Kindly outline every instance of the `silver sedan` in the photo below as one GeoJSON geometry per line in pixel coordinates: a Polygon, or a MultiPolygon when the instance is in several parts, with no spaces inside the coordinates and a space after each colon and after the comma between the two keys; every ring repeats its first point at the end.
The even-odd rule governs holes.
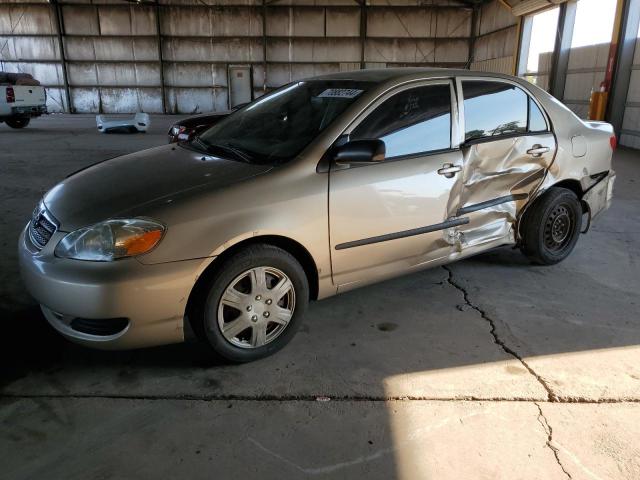
{"type": "Polygon", "coordinates": [[[610,205],[615,175],[610,165],[616,137],[607,123],[582,121],[549,94],[519,78],[457,70],[423,69],[387,69],[339,73],[291,83],[241,108],[188,142],[158,147],[95,164],[66,178],[45,194],[18,241],[23,280],[52,326],[71,341],[102,348],[136,348],[184,341],[186,331],[193,331],[223,358],[240,363],[272,354],[290,341],[299,327],[310,300],[318,300],[383,279],[454,261],[503,245],[517,245],[535,264],[554,264],[567,257],[590,222],[610,205]]]}

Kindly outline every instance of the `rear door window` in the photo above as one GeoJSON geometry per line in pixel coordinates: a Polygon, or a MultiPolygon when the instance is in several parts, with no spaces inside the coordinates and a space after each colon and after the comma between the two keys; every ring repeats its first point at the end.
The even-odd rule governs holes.
{"type": "Polygon", "coordinates": [[[502,82],[468,80],[462,82],[464,102],[465,134],[465,141],[470,141],[481,139],[522,133],[526,133],[528,125],[528,95],[521,89],[511,84],[502,82]]]}
{"type": "Polygon", "coordinates": [[[350,139],[379,139],[384,141],[386,146],[386,158],[399,157],[448,149],[451,147],[451,92],[449,84],[441,84],[418,87],[405,90],[393,96],[382,103],[359,124],[350,135],[350,139]]]}
{"type": "Polygon", "coordinates": [[[538,132],[544,132],[548,130],[547,122],[546,122],[545,118],[537,104],[529,97],[529,132],[535,133],[538,132]]]}

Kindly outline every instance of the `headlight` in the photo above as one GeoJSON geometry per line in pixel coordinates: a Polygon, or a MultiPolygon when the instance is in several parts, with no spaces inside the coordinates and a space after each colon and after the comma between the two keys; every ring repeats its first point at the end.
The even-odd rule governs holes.
{"type": "Polygon", "coordinates": [[[144,254],[153,249],[160,242],[165,230],[164,224],[148,219],[112,219],[74,231],[63,238],[56,247],[55,255],[59,257],[93,261],[111,261],[116,259],[144,254]]]}

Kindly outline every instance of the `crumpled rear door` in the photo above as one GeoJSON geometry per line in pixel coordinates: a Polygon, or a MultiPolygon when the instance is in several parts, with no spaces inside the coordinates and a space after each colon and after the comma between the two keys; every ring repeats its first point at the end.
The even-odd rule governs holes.
{"type": "Polygon", "coordinates": [[[472,145],[463,149],[464,163],[451,199],[450,209],[455,212],[455,217],[468,217],[469,223],[458,228],[458,237],[456,241],[461,249],[504,238],[509,242],[514,241],[512,226],[521,210],[542,182],[546,172],[552,161],[555,153],[555,137],[551,134],[510,138],[472,145]],[[549,148],[548,152],[536,154],[526,152],[549,148]]]}
{"type": "Polygon", "coordinates": [[[458,251],[491,242],[513,243],[515,239],[513,227],[520,212],[541,184],[556,153],[556,142],[548,121],[537,103],[521,88],[510,80],[479,78],[459,80],[458,87],[463,99],[461,114],[465,143],[461,146],[464,160],[462,171],[458,173],[448,208],[451,216],[468,218],[469,222],[459,227],[452,242],[458,247],[458,251]]]}

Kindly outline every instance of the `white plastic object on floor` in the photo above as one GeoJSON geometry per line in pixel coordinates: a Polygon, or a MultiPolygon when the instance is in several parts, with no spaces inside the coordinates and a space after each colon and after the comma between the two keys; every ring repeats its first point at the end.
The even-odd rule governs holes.
{"type": "Polygon", "coordinates": [[[104,133],[123,133],[146,132],[150,124],[150,116],[146,113],[136,113],[133,118],[121,119],[108,119],[101,115],[96,115],[96,121],[99,132],[104,133]]]}

